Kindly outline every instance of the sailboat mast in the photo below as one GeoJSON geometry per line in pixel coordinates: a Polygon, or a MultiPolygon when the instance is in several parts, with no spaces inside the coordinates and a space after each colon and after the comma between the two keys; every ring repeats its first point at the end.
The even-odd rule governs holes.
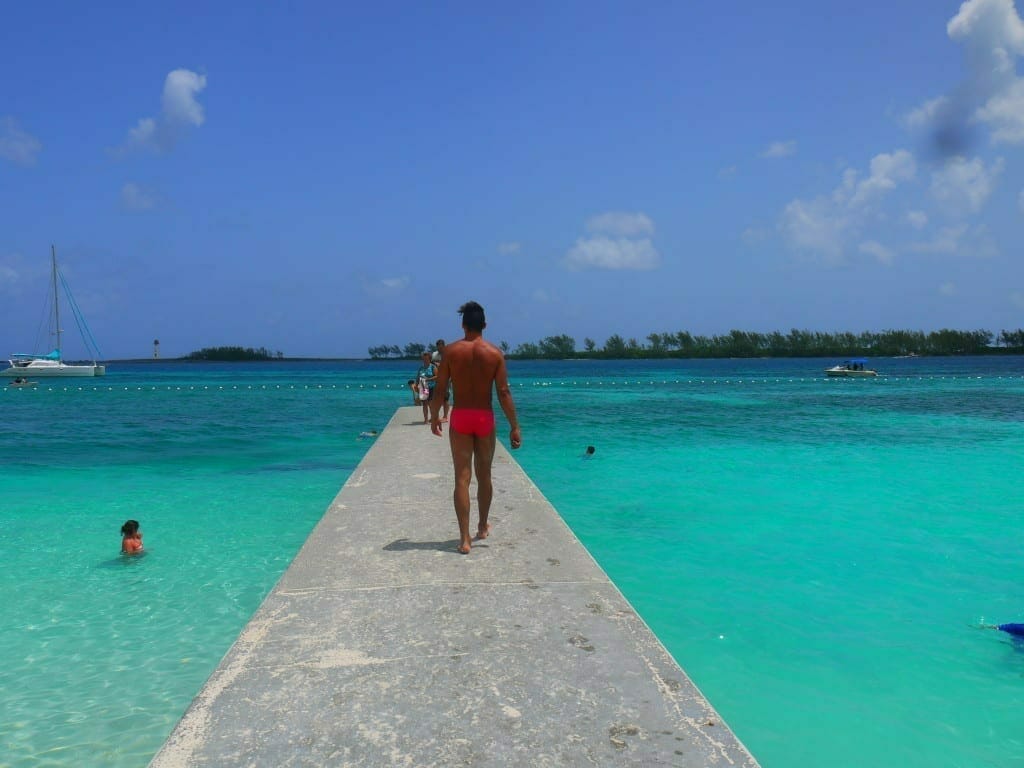
{"type": "Polygon", "coordinates": [[[51,245],[52,278],[53,286],[54,315],[56,339],[56,348],[62,359],[61,332],[61,328],[59,314],[59,304],[57,278],[57,272],[55,252],[55,246],[51,245]]]}

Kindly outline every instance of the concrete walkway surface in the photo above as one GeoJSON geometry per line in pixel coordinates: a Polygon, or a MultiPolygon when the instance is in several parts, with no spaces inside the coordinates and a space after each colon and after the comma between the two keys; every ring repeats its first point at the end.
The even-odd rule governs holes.
{"type": "MultiPolygon", "coordinates": [[[[397,412],[337,496],[296,557],[184,715],[150,766],[633,766],[757,766],[751,757],[501,444],[495,457],[491,536],[466,556],[457,553],[457,529],[452,504],[453,479],[448,441],[431,435],[418,407],[402,407],[397,412]]],[[[471,527],[477,527],[474,482],[471,527]]]]}

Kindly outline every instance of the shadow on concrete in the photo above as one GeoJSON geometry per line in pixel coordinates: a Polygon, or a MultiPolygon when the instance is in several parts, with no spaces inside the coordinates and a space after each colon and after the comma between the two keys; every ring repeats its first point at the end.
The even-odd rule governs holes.
{"type": "MultiPolygon", "coordinates": [[[[409,539],[403,538],[389,543],[382,548],[385,551],[412,551],[419,550],[423,551],[427,550],[434,551],[449,551],[458,555],[457,548],[459,544],[459,539],[455,538],[443,541],[413,541],[409,539]]],[[[480,543],[474,542],[474,547],[478,546],[487,546],[480,543]]]]}

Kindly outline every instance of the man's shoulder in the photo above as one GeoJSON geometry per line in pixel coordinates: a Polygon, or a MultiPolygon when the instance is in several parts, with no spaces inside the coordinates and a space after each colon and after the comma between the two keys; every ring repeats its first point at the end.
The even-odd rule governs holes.
{"type": "Polygon", "coordinates": [[[482,353],[490,356],[503,357],[501,350],[496,346],[487,341],[482,338],[478,338],[473,340],[460,340],[447,345],[445,351],[445,356],[478,354],[482,353]]]}

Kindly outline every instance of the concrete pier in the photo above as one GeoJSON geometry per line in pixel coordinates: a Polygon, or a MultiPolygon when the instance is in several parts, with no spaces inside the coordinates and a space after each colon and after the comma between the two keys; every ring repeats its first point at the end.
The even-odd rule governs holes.
{"type": "MultiPolygon", "coordinates": [[[[460,556],[452,502],[453,478],[447,440],[431,436],[418,407],[400,408],[330,506],[294,560],[191,705],[150,766],[673,766],[754,766],[758,765],[639,617],[515,461],[499,444],[493,471],[492,536],[460,556]]],[[[476,526],[475,485],[471,525],[476,526]]]]}

